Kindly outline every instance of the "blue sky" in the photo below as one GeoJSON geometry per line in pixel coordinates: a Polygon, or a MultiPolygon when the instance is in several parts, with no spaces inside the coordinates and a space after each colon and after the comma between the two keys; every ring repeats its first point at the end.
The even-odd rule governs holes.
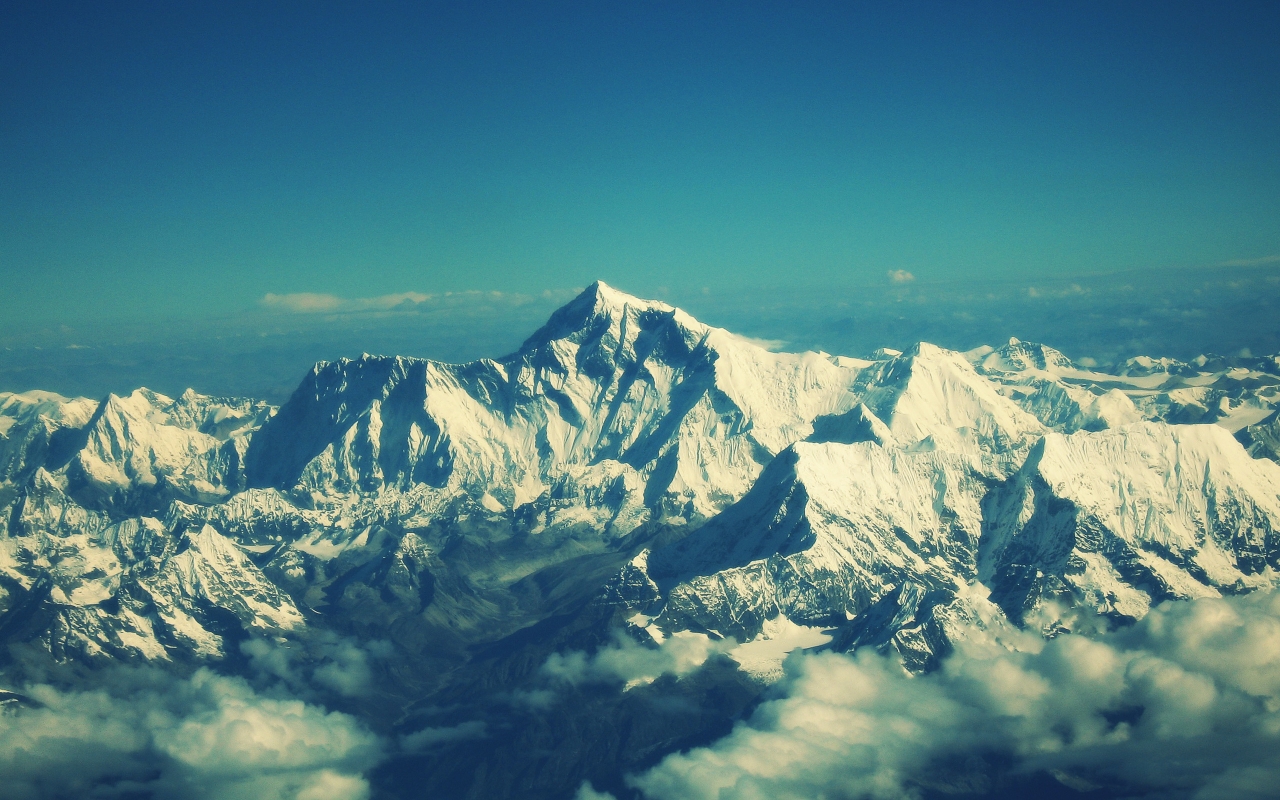
{"type": "Polygon", "coordinates": [[[592,3],[482,4],[364,3],[71,4],[9,3],[0,32],[0,314],[9,326],[234,314],[261,306],[263,296],[311,292],[348,297],[495,289],[530,293],[581,286],[598,277],[637,294],[799,285],[845,291],[886,284],[889,271],[906,270],[919,281],[1000,280],[1274,260],[1280,249],[1280,9],[1276,3],[592,3]]]}

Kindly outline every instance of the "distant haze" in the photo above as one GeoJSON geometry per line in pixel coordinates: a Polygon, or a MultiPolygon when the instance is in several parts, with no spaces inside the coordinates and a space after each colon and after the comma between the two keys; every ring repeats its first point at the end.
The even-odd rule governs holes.
{"type": "MultiPolygon", "coordinates": [[[[655,297],[684,308],[702,321],[757,339],[778,350],[823,350],[834,354],[864,355],[879,347],[902,348],[921,339],[956,350],[1001,343],[1011,337],[1050,344],[1075,359],[1107,365],[1139,354],[1189,359],[1201,353],[1265,355],[1280,352],[1280,263],[1179,271],[1144,271],[1057,279],[989,281],[927,281],[886,274],[877,281],[822,290],[806,287],[664,291],[655,297]]],[[[576,291],[576,287],[530,295],[489,291],[442,295],[406,292],[387,298],[322,296],[279,297],[251,312],[199,320],[138,320],[131,323],[40,326],[0,336],[0,391],[47,390],[94,397],[144,386],[175,396],[188,386],[215,395],[255,396],[280,403],[315,362],[370,352],[462,361],[510,353],[576,291]]]]}
{"type": "Polygon", "coordinates": [[[267,296],[323,310],[329,299],[496,290],[536,296],[602,279],[642,296],[785,286],[817,295],[895,277],[895,287],[946,281],[1052,281],[1075,275],[1151,268],[1177,281],[1176,269],[1266,262],[1280,256],[1280,92],[1280,5],[1273,3],[867,3],[793,4],[663,3],[341,4],[229,3],[190,5],[10,3],[0,33],[0,324],[6,331],[94,322],[132,325],[143,319],[202,321],[249,313],[267,296]]]}

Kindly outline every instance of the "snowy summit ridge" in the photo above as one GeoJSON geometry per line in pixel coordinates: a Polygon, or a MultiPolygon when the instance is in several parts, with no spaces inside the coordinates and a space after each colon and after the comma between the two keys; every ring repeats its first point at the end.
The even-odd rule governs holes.
{"type": "Polygon", "coordinates": [[[597,282],[560,310],[515,353],[504,358],[457,365],[394,357],[369,357],[318,365],[277,415],[254,437],[245,459],[249,485],[287,489],[299,481],[313,488],[429,485],[464,489],[513,509],[540,496],[565,469],[595,474],[597,465],[611,461],[641,484],[649,498],[665,497],[669,506],[690,504],[695,514],[711,515],[722,498],[740,495],[770,457],[806,433],[815,415],[840,408],[856,372],[821,357],[772,354],[661,303],[640,301],[597,282]]]}

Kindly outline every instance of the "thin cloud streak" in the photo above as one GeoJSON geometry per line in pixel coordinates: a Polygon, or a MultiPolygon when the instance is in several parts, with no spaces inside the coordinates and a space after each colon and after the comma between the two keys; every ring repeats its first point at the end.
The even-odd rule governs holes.
{"type": "Polygon", "coordinates": [[[1226,267],[1246,267],[1259,266],[1280,263],[1280,254],[1251,259],[1236,259],[1220,262],[1217,266],[1226,267]]]}
{"type": "Polygon", "coordinates": [[[497,304],[512,307],[538,303],[554,303],[567,301],[582,289],[547,289],[536,295],[513,292],[473,290],[454,292],[428,293],[409,291],[371,297],[349,298],[327,293],[303,292],[281,294],[267,293],[258,300],[259,308],[271,311],[292,314],[351,314],[385,312],[407,312],[442,309],[456,309],[497,304]]]}
{"type": "Polygon", "coordinates": [[[325,313],[342,312],[385,311],[403,307],[408,308],[431,300],[435,295],[413,292],[404,292],[366,298],[343,298],[333,294],[301,292],[302,293],[278,294],[268,293],[261,298],[260,303],[263,307],[294,313],[325,313]]]}

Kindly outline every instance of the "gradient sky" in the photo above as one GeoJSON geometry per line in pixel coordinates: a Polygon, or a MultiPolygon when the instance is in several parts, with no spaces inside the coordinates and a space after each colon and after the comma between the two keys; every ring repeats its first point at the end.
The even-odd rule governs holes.
{"type": "Polygon", "coordinates": [[[641,295],[667,287],[874,284],[900,268],[925,281],[1045,276],[1277,260],[1280,233],[1280,3],[1215,3],[743,3],[599,2],[578,4],[90,3],[7,3],[0,21],[0,318],[8,325],[224,314],[254,308],[266,293],[321,292],[348,297],[474,289],[534,292],[604,280],[641,295]]]}

